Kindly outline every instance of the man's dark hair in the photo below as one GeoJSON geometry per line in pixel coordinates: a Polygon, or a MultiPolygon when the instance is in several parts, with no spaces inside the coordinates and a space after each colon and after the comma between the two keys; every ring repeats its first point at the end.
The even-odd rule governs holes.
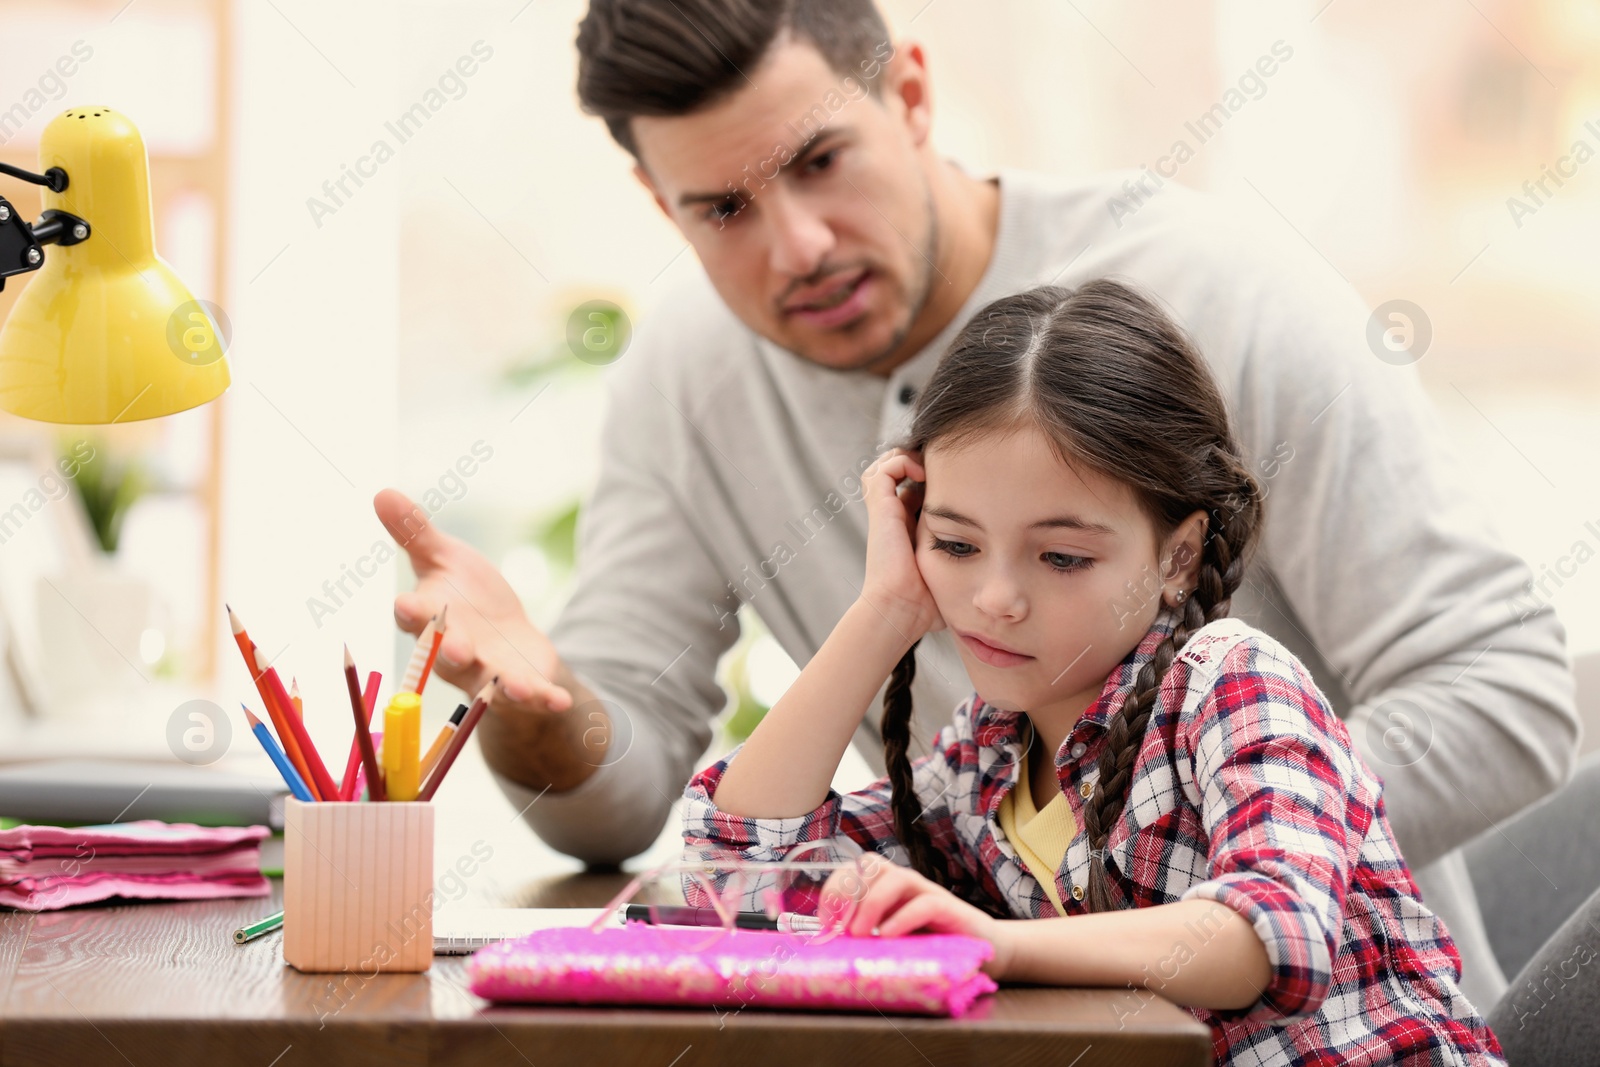
{"type": "Polygon", "coordinates": [[[873,0],[592,0],[576,37],[579,54],[578,93],[583,109],[604,119],[614,139],[635,156],[639,154],[629,125],[632,116],[679,116],[694,112],[749,83],[747,73],[756,67],[783,31],[815,47],[836,73],[863,81],[871,92],[878,92],[876,75],[888,52],[889,31],[873,0]]]}

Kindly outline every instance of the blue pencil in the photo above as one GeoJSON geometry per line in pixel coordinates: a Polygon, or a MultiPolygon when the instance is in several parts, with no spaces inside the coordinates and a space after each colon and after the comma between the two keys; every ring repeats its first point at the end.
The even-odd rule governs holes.
{"type": "Polygon", "coordinates": [[[276,741],[266,727],[245,705],[241,704],[252,730],[280,772],[294,797],[304,802],[313,802],[314,798],[304,781],[289,761],[276,741]]]}

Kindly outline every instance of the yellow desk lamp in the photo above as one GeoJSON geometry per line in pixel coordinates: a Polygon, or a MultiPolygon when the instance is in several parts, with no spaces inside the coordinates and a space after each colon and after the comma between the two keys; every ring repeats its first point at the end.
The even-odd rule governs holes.
{"type": "Polygon", "coordinates": [[[137,128],[124,116],[106,107],[73,108],[53,120],[40,135],[40,175],[0,163],[0,172],[46,187],[39,221],[29,224],[0,196],[0,288],[6,276],[38,270],[0,329],[0,408],[26,418],[54,423],[97,424],[143,420],[186,410],[217,398],[231,382],[223,352],[228,340],[208,305],[196,300],[169,265],[155,253],[146,150],[137,128]],[[42,246],[56,244],[47,261],[42,246]]]}

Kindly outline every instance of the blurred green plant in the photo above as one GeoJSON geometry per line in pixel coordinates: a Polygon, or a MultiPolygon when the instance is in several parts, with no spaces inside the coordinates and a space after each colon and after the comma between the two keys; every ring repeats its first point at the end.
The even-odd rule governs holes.
{"type": "Polygon", "coordinates": [[[620,304],[608,299],[588,299],[578,302],[575,294],[568,294],[575,300],[560,335],[523,351],[512,357],[502,373],[503,380],[512,387],[527,388],[565,376],[576,377],[597,374],[625,353],[632,336],[632,321],[626,308],[632,303],[619,296],[620,304]]]}
{"type": "MultiPolygon", "coordinates": [[[[575,349],[574,324],[588,330],[602,329],[607,336],[626,336],[632,328],[625,304],[596,311],[596,307],[607,302],[593,300],[577,304],[562,336],[530,347],[510,359],[502,372],[502,381],[516,389],[531,389],[568,377],[588,377],[603,371],[612,360],[579,355],[575,349]]],[[[758,617],[749,612],[741,612],[741,637],[719,665],[719,677],[731,700],[722,724],[729,738],[736,743],[747,739],[769,708],[752,694],[747,661],[751,648],[766,631],[758,617]]],[[[544,554],[550,568],[552,584],[560,584],[570,578],[576,567],[576,542],[581,500],[576,498],[567,505],[537,519],[528,530],[528,540],[544,554]]]]}
{"type": "Polygon", "coordinates": [[[732,743],[741,743],[748,739],[769,709],[767,705],[756,699],[751,692],[745,660],[753,641],[742,639],[729,662],[727,676],[731,692],[733,709],[724,722],[724,729],[732,743]]]}
{"type": "Polygon", "coordinates": [[[751,683],[749,661],[751,651],[769,633],[760,617],[747,609],[741,609],[740,615],[741,633],[740,637],[723,661],[721,672],[724,689],[730,694],[730,708],[723,721],[723,728],[731,744],[743,743],[748,738],[771,707],[756,697],[751,683]]]}
{"type": "MultiPolygon", "coordinates": [[[[108,556],[116,553],[124,520],[133,506],[153,485],[145,465],[137,457],[113,455],[104,439],[95,441],[96,456],[93,462],[79,465],[77,476],[70,481],[102,551],[108,556]]],[[[63,450],[60,455],[64,462],[72,458],[63,450]]]]}
{"type": "Polygon", "coordinates": [[[576,563],[576,533],[578,518],[581,507],[581,499],[575,497],[569,504],[535,522],[530,539],[544,554],[552,570],[552,577],[556,580],[564,580],[574,570],[576,563]]]}
{"type": "Polygon", "coordinates": [[[530,388],[565,375],[595,374],[602,369],[576,359],[566,345],[565,340],[561,340],[526,350],[511,358],[502,373],[503,382],[517,388],[530,388]]]}
{"type": "MultiPolygon", "coordinates": [[[[770,708],[754,696],[749,677],[748,659],[751,650],[768,631],[758,616],[745,609],[740,614],[741,636],[720,664],[720,682],[730,698],[723,720],[723,728],[732,743],[745,741],[770,708]]],[[[552,582],[559,583],[570,577],[576,566],[576,533],[582,502],[575,498],[569,505],[545,516],[534,523],[529,532],[529,539],[545,556],[551,569],[552,582]]]]}

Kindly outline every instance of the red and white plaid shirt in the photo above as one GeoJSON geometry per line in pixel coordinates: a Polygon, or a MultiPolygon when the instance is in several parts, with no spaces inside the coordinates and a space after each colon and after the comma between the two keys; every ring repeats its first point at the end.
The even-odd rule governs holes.
{"type": "MultiPolygon", "coordinates": [[[[1460,994],[1460,957],[1440,919],[1425,907],[1385,818],[1380,783],[1354,751],[1348,733],[1302,664],[1271,636],[1235,618],[1209,622],[1192,636],[1164,677],[1134,769],[1122,815],[1107,840],[1108,868],[1121,905],[1142,907],[1198,898],[1219,900],[1249,919],[1266,948],[1273,976],[1260,1001],[1240,1011],[1190,1009],[1212,1028],[1217,1063],[1276,1065],[1351,1063],[1503,1064],[1499,1044],[1478,1011],[1460,994]]],[[[1002,902],[1014,917],[1053,917],[1055,908],[997,824],[997,808],[1015,784],[1027,732],[1020,713],[997,710],[973,695],[936,739],[933,753],[914,764],[914,782],[933,844],[946,860],[947,882],[964,899],[1002,902]]],[[[686,790],[686,849],[703,858],[772,861],[807,843],[843,835],[902,864],[910,861],[894,835],[887,779],[844,797],[832,790],[819,809],[797,818],[753,819],[722,813],[710,800],[731,755],[692,778],[686,790]]],[[[1090,859],[1082,812],[1111,714],[1116,713],[1177,615],[1163,608],[1150,632],[1112,673],[1055,755],[1057,777],[1079,828],[1056,875],[1057,889],[1069,915],[1087,913],[1073,890],[1086,884],[1090,859]]],[[[1130,988],[1124,1012],[1134,1014],[1152,994],[1130,988]]],[[[1152,966],[1149,988],[1159,991],[1160,967],[1152,966]]]]}

